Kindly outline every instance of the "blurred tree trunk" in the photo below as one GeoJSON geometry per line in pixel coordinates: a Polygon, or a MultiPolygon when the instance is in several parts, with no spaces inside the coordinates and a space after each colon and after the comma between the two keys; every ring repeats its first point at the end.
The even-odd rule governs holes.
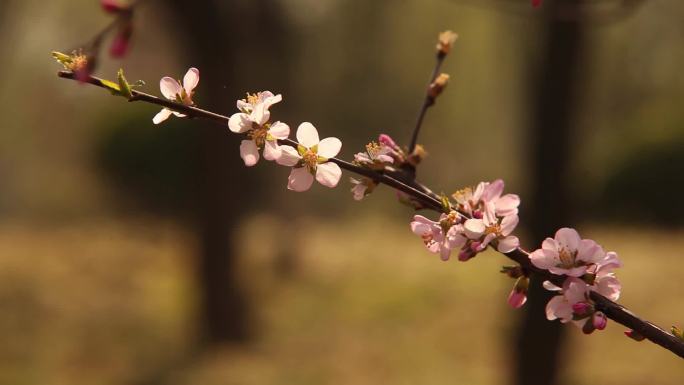
{"type": "MultiPolygon", "coordinates": [[[[573,222],[572,191],[569,176],[571,160],[572,132],[576,125],[578,94],[578,85],[581,81],[585,54],[584,26],[580,16],[570,19],[560,18],[561,8],[572,4],[575,0],[557,0],[545,2],[546,17],[543,27],[542,49],[532,68],[537,68],[532,87],[529,162],[531,173],[531,204],[527,206],[532,245],[540,245],[545,237],[552,236],[559,227],[571,226],[573,222]]],[[[550,385],[556,383],[565,330],[560,323],[547,321],[545,317],[545,307],[552,294],[541,287],[541,279],[533,280],[525,312],[517,333],[515,383],[522,385],[550,385]]]]}
{"type": "MultiPolygon", "coordinates": [[[[213,124],[198,122],[193,129],[199,137],[201,158],[197,172],[196,199],[196,227],[199,243],[199,280],[201,300],[201,328],[206,343],[240,342],[248,340],[251,334],[248,302],[238,281],[236,243],[230,237],[257,198],[259,187],[253,172],[245,167],[238,155],[240,138],[213,124]],[[249,186],[250,192],[246,195],[242,186],[249,186]]],[[[249,85],[245,85],[250,79],[242,79],[236,68],[239,61],[263,61],[263,57],[250,57],[241,53],[250,46],[267,47],[270,54],[282,49],[282,21],[276,7],[269,1],[227,2],[204,0],[200,1],[176,1],[166,3],[176,21],[175,26],[182,29],[188,56],[187,65],[197,66],[201,70],[200,99],[207,108],[228,113],[233,113],[236,95],[242,95],[249,85]]]]}

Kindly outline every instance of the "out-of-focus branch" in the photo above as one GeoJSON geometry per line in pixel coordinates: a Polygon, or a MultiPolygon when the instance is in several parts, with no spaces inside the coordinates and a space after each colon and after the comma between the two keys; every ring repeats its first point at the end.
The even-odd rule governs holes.
{"type": "MultiPolygon", "coordinates": [[[[591,292],[590,297],[595,302],[597,309],[601,311],[609,318],[631,329],[652,342],[684,358],[684,341],[653,324],[640,318],[623,306],[614,302],[595,292],[591,292]]],[[[439,198],[428,189],[417,183],[413,186],[384,173],[364,168],[338,158],[332,158],[328,160],[335,163],[343,169],[372,179],[409,195],[429,209],[439,212],[443,212],[443,205],[439,198]]],[[[140,101],[164,107],[184,114],[191,118],[199,118],[206,119],[227,127],[230,117],[161,98],[132,89],[130,101],[140,101]]],[[[554,275],[533,265],[529,257],[529,252],[519,248],[511,252],[504,254],[530,273],[535,274],[558,285],[562,285],[564,276],[554,275]]],[[[84,83],[111,90],[110,82],[89,75],[86,79],[79,79],[84,83]]],[[[58,76],[66,79],[77,80],[74,73],[67,71],[59,71],[58,76]]],[[[280,143],[297,146],[297,142],[290,139],[284,139],[280,143]]],[[[469,218],[465,213],[459,212],[462,217],[469,218]]]]}

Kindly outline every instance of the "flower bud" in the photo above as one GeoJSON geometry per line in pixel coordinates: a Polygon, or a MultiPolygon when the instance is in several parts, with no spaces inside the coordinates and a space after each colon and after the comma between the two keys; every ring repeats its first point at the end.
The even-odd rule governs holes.
{"type": "Polygon", "coordinates": [[[572,307],[574,314],[581,317],[581,316],[585,316],[590,314],[592,310],[593,310],[591,305],[585,302],[580,302],[573,304],[572,307]]]}
{"type": "Polygon", "coordinates": [[[428,86],[428,95],[433,99],[435,99],[441,94],[448,83],[449,79],[449,74],[442,73],[428,86]]]}
{"type": "Polygon", "coordinates": [[[128,51],[130,44],[131,37],[133,32],[133,25],[130,21],[123,25],[119,30],[115,36],[110,46],[110,55],[115,58],[121,58],[125,56],[128,51]]]}
{"type": "Polygon", "coordinates": [[[596,327],[594,325],[592,318],[588,318],[585,322],[582,328],[583,333],[585,334],[589,334],[593,333],[596,329],[596,327]]]}
{"type": "Polygon", "coordinates": [[[482,211],[478,210],[474,210],[472,216],[476,219],[481,219],[483,218],[483,214],[482,211]]]}
{"type": "Polygon", "coordinates": [[[450,30],[446,30],[448,31],[441,32],[438,37],[438,43],[436,47],[439,56],[443,56],[447,55],[450,51],[452,46],[456,39],[457,39],[458,35],[450,30]]]}
{"type": "Polygon", "coordinates": [[[384,145],[393,149],[397,148],[398,147],[396,143],[389,135],[385,134],[380,134],[378,138],[378,142],[384,145]]]}
{"type": "Polygon", "coordinates": [[[529,279],[524,276],[520,276],[517,280],[508,298],[508,303],[511,307],[515,308],[519,308],[523,306],[527,299],[527,293],[529,285],[529,279]]]}
{"type": "Polygon", "coordinates": [[[671,328],[671,332],[673,335],[681,340],[684,340],[684,331],[675,326],[672,326],[671,328]]]}
{"type": "Polygon", "coordinates": [[[599,311],[596,312],[595,312],[592,318],[592,323],[594,327],[595,328],[599,330],[604,330],[607,324],[607,319],[604,313],[603,313],[599,311]]]}
{"type": "Polygon", "coordinates": [[[468,246],[464,246],[459,253],[458,258],[458,260],[463,262],[467,261],[472,258],[476,255],[476,252],[472,251],[468,246]]]}
{"type": "Polygon", "coordinates": [[[129,11],[131,7],[124,5],[120,4],[118,0],[100,0],[101,6],[104,11],[111,14],[117,14],[129,11]]]}
{"type": "Polygon", "coordinates": [[[631,329],[630,330],[626,330],[624,333],[626,336],[636,341],[642,341],[646,338],[644,336],[635,331],[631,329]]]}

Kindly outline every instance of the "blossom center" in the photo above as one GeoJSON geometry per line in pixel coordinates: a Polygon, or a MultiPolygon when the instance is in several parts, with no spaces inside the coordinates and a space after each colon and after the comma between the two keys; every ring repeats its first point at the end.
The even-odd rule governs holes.
{"type": "Polygon", "coordinates": [[[497,223],[497,224],[490,225],[485,228],[485,234],[492,234],[497,235],[497,236],[501,234],[501,228],[500,224],[497,223]]]}
{"type": "Polygon", "coordinates": [[[318,163],[319,158],[316,149],[314,149],[308,148],[302,155],[302,160],[304,165],[312,172],[314,172],[318,163]]]}
{"type": "Polygon", "coordinates": [[[254,128],[248,132],[248,137],[253,140],[257,147],[262,148],[264,145],[268,137],[268,128],[263,126],[255,125],[254,124],[254,128]]]}
{"type": "Polygon", "coordinates": [[[564,248],[562,248],[559,252],[560,266],[564,268],[569,268],[576,267],[576,252],[572,252],[564,248]]]}

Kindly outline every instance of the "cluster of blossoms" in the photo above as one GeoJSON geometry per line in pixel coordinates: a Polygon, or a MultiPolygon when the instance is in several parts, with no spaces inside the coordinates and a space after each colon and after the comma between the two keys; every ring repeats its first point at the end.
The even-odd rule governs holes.
{"type": "MultiPolygon", "coordinates": [[[[321,140],[315,127],[309,122],[300,123],[296,133],[297,142],[288,139],[291,130],[288,125],[279,121],[271,122],[271,107],[282,101],[282,96],[264,90],[237,101],[238,112],[229,117],[229,131],[247,136],[240,144],[240,155],[246,166],[255,166],[263,153],[263,158],[291,168],[287,186],[292,191],[307,191],[315,180],[327,187],[335,187],[341,179],[341,169],[334,159],[343,144],[338,138],[330,137],[321,140]]],[[[520,198],[514,194],[503,194],[505,184],[501,179],[490,182],[480,182],[475,188],[469,187],[442,198],[443,212],[435,222],[421,215],[415,215],[410,225],[412,232],[421,237],[428,251],[440,255],[441,260],[448,261],[453,250],[458,250],[458,261],[468,261],[490,246],[502,253],[509,253],[519,248],[519,239],[512,234],[519,221],[520,198]]],[[[549,281],[544,282],[544,288],[559,293],[547,303],[546,314],[549,320],[559,319],[563,323],[572,322],[578,325],[587,333],[605,328],[607,319],[603,313],[596,310],[589,294],[594,291],[614,301],[618,299],[621,287],[613,271],[621,264],[614,252],[604,252],[603,248],[592,240],[582,239],[574,229],[564,228],[542,243],[542,247],[529,255],[531,263],[536,267],[563,278],[561,287],[549,281]]],[[[410,154],[399,146],[387,135],[383,134],[367,145],[364,151],[355,154],[353,164],[366,169],[382,172],[415,164],[424,154],[422,148],[410,154]]],[[[165,98],[192,107],[194,90],[199,82],[199,71],[192,67],[186,74],[182,82],[169,77],[162,78],[160,84],[161,91],[165,98]]],[[[517,280],[507,302],[516,309],[526,303],[529,272],[519,266],[505,267],[503,271],[517,280]]],[[[368,177],[360,179],[351,178],[353,199],[360,200],[374,190],[378,182],[368,177]]],[[[180,117],[186,116],[166,108],[154,117],[153,122],[157,125],[173,114],[180,117]]]]}
{"type": "Polygon", "coordinates": [[[493,182],[481,182],[475,189],[467,188],[452,194],[457,203],[454,210],[450,210],[449,214],[442,214],[438,221],[432,221],[420,215],[416,215],[411,223],[411,230],[422,238],[428,250],[434,253],[439,253],[443,260],[448,260],[452,250],[459,249],[458,260],[467,261],[483,250],[490,244],[495,245],[498,251],[505,253],[515,250],[520,245],[517,237],[510,235],[517,225],[519,198],[514,194],[501,195],[505,184],[500,179],[493,182]]]}
{"type": "MultiPolygon", "coordinates": [[[[314,179],[323,185],[331,188],[337,185],[341,176],[341,169],[336,163],[329,161],[339,153],[342,143],[338,138],[331,137],[320,140],[316,128],[309,122],[300,123],[296,132],[297,148],[280,143],[289,138],[290,130],[288,125],[280,121],[271,122],[271,107],[282,100],[282,94],[275,95],[268,90],[254,94],[247,94],[247,98],[236,101],[238,111],[229,118],[228,126],[230,131],[239,134],[245,134],[247,138],[240,143],[240,155],[246,166],[254,166],[260,158],[259,152],[263,151],[263,158],[292,168],[288,180],[288,189],[300,192],[308,190],[313,183],[314,179]]],[[[199,82],[199,71],[192,67],[186,74],[182,82],[169,77],[162,78],[160,82],[161,93],[168,99],[189,106],[194,106],[193,97],[195,88],[199,82]]],[[[184,114],[165,108],[152,119],[155,124],[161,123],[172,114],[183,118],[184,114]]]]}
{"type": "Polygon", "coordinates": [[[530,259],[534,266],[546,270],[555,275],[561,275],[566,277],[561,287],[557,286],[549,281],[544,282],[544,288],[560,293],[549,301],[546,308],[546,315],[549,320],[560,319],[562,323],[572,322],[581,327],[585,333],[590,333],[597,329],[601,330],[605,328],[607,320],[605,314],[596,310],[589,296],[590,291],[596,292],[613,301],[619,300],[621,286],[614,273],[615,269],[622,266],[615,252],[607,252],[593,240],[582,239],[576,230],[569,228],[563,228],[557,231],[554,238],[547,238],[542,244],[542,248],[530,253],[530,259]]]}

